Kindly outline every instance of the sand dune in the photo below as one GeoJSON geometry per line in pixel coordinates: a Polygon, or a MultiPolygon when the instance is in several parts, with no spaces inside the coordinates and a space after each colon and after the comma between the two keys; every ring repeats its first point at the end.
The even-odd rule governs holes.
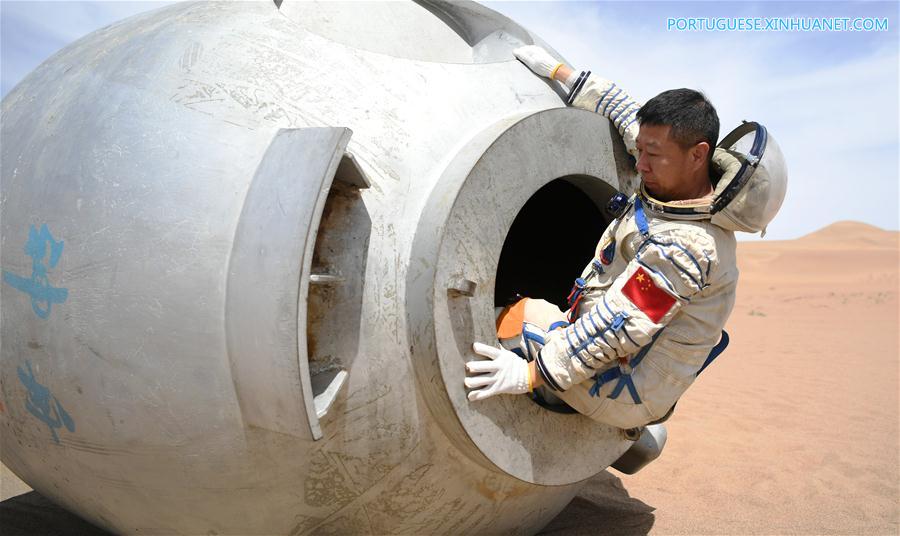
{"type": "MultiPolygon", "coordinates": [[[[898,311],[900,234],[855,222],[839,222],[796,240],[739,243],[740,281],[736,306],[727,326],[733,344],[703,375],[682,399],[668,424],[669,440],[662,457],[635,476],[625,476],[611,470],[592,479],[581,494],[543,531],[547,534],[896,534],[900,531],[900,429],[898,311]]],[[[5,528],[18,527],[23,534],[58,527],[74,527],[79,523],[33,494],[4,502],[0,512],[5,528]]],[[[7,471],[3,475],[3,492],[14,488],[7,471]]]]}
{"type": "Polygon", "coordinates": [[[795,240],[775,242],[769,243],[775,245],[789,243],[801,244],[807,246],[815,245],[824,246],[836,244],[849,244],[861,246],[870,246],[881,249],[896,249],[898,240],[898,232],[885,230],[875,226],[860,222],[852,221],[839,221],[795,240]]]}

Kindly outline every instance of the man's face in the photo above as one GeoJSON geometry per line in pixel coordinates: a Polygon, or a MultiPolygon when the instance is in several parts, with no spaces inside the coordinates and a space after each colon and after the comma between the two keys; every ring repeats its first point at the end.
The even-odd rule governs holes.
{"type": "Polygon", "coordinates": [[[671,126],[642,125],[635,144],[640,153],[636,168],[641,175],[647,190],[654,197],[662,201],[669,201],[681,199],[688,199],[686,191],[691,188],[690,179],[694,176],[698,163],[694,148],[685,149],[669,137],[671,126]]]}

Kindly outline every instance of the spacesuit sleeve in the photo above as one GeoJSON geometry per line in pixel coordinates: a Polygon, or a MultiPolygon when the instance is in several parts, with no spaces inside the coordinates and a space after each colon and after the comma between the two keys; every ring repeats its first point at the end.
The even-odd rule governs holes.
{"type": "Polygon", "coordinates": [[[635,256],[597,302],[573,323],[549,333],[543,347],[535,358],[538,370],[546,383],[553,389],[562,391],[592,376],[611,361],[631,355],[652,341],[653,337],[697,294],[709,285],[711,274],[715,273],[716,257],[713,239],[701,231],[689,228],[664,231],[645,238],[638,235],[639,243],[635,245],[635,256]]]}
{"type": "Polygon", "coordinates": [[[626,91],[611,81],[589,73],[583,72],[573,86],[568,96],[567,103],[575,107],[602,114],[609,119],[622,135],[627,151],[637,159],[636,139],[639,129],[639,125],[636,115],[642,105],[630,97],[626,91]]]}

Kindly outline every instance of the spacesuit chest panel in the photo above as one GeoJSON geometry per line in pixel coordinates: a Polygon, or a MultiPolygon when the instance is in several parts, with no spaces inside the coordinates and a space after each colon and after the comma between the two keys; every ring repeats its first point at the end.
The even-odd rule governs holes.
{"type": "Polygon", "coordinates": [[[628,264],[634,257],[634,241],[639,232],[634,219],[633,206],[618,219],[612,221],[600,238],[593,258],[583,271],[581,277],[585,282],[584,298],[579,302],[577,312],[579,316],[590,309],[602,295],[612,284],[618,276],[624,272],[628,264]]]}

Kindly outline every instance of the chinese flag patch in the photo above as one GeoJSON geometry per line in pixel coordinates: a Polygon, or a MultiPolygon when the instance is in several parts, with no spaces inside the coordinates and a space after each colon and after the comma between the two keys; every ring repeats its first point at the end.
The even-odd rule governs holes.
{"type": "Polygon", "coordinates": [[[658,287],[643,268],[639,267],[622,288],[622,293],[656,324],[669,311],[676,301],[671,295],[658,287]]]}

